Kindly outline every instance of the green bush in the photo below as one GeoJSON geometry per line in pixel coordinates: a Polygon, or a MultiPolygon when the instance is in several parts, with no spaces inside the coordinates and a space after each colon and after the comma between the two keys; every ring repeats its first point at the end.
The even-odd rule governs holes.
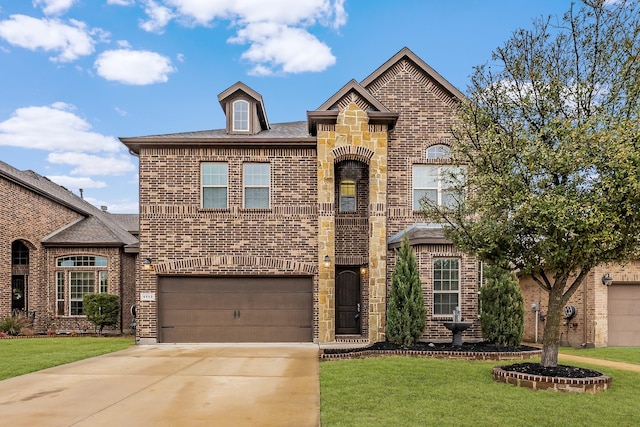
{"type": "Polygon", "coordinates": [[[19,335],[22,329],[25,325],[24,319],[16,316],[8,317],[0,320],[0,331],[12,336],[16,336],[19,335]]]}
{"type": "Polygon", "coordinates": [[[410,345],[418,341],[423,332],[425,326],[426,316],[419,273],[416,259],[406,235],[405,235],[400,249],[397,254],[397,261],[392,276],[392,285],[387,310],[386,333],[386,339],[390,342],[402,345],[410,345]]]}
{"type": "Polygon", "coordinates": [[[83,297],[84,312],[88,320],[92,322],[96,326],[96,330],[101,334],[105,326],[114,326],[118,323],[120,307],[119,306],[119,298],[115,295],[102,293],[98,294],[85,294],[83,297]]]}
{"type": "Polygon", "coordinates": [[[524,330],[524,302],[516,276],[511,272],[495,266],[488,266],[485,270],[485,275],[487,282],[481,289],[480,293],[481,309],[480,321],[484,338],[488,341],[501,346],[515,346],[520,345],[524,330]]]}

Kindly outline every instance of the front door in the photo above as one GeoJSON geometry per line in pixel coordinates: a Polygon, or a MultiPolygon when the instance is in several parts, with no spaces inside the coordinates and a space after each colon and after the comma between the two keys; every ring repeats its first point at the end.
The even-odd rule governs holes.
{"type": "Polygon", "coordinates": [[[345,334],[360,334],[360,276],[359,267],[337,267],[336,274],[336,334],[342,335],[345,334]]]}
{"type": "Polygon", "coordinates": [[[17,310],[25,310],[26,308],[25,276],[19,275],[13,275],[12,278],[12,311],[17,310]]]}

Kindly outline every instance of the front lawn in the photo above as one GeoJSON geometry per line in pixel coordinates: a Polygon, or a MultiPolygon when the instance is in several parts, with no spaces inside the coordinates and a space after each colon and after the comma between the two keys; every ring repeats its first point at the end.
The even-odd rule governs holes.
{"type": "Polygon", "coordinates": [[[582,349],[577,349],[566,347],[561,347],[558,352],[572,355],[622,362],[640,365],[640,347],[611,347],[582,349]]]}
{"type": "Polygon", "coordinates": [[[134,344],[134,337],[83,337],[69,338],[51,338],[5,339],[0,340],[0,380],[9,378],[95,356],[125,349],[134,344]]]}
{"type": "Polygon", "coordinates": [[[381,357],[373,358],[322,362],[320,368],[321,406],[322,426],[468,426],[493,426],[502,425],[519,426],[584,425],[634,425],[640,422],[640,407],[637,403],[637,397],[640,393],[640,374],[592,366],[583,366],[605,373],[613,378],[613,388],[597,395],[537,391],[494,382],[490,372],[493,366],[510,364],[511,362],[488,362],[405,357],[381,357]]]}

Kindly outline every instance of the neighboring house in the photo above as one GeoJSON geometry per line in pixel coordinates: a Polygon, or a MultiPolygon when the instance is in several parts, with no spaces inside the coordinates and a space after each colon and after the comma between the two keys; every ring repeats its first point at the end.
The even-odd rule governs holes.
{"type": "Polygon", "coordinates": [[[464,339],[479,339],[478,288],[481,278],[480,264],[472,257],[457,251],[443,236],[442,228],[424,222],[417,200],[426,195],[445,205],[449,197],[443,181],[444,170],[453,167],[449,158],[450,130],[454,122],[454,108],[465,96],[406,47],[361,82],[351,80],[314,111],[307,111],[307,122],[270,123],[262,96],[239,81],[217,97],[226,117],[226,129],[120,139],[140,160],[140,257],[145,266],[137,272],[138,343],[175,342],[284,341],[305,342],[373,342],[385,340],[386,305],[397,248],[406,232],[417,256],[427,312],[424,340],[448,340],[452,336],[442,323],[451,320],[454,308],[460,306],[463,320],[473,322],[464,339]]]}
{"type": "Polygon", "coordinates": [[[95,327],[84,316],[82,298],[85,293],[104,292],[120,296],[123,309],[117,331],[131,333],[131,307],[135,302],[135,283],[138,247],[137,230],[138,215],[115,215],[95,207],[66,189],[31,171],[20,171],[0,161],[0,198],[4,201],[0,206],[0,318],[16,315],[25,316],[32,320],[35,331],[43,333],[52,328],[62,333],[73,332],[93,332],[95,327]]]}
{"type": "MultiPolygon", "coordinates": [[[[560,345],[576,347],[615,346],[640,346],[640,260],[634,260],[624,265],[605,265],[594,268],[583,281],[581,285],[567,304],[561,325],[560,345]]],[[[524,340],[532,342],[541,342],[547,311],[548,294],[530,278],[521,278],[520,283],[526,307],[524,340]],[[533,304],[539,304],[539,312],[533,310],[533,304]]]]}

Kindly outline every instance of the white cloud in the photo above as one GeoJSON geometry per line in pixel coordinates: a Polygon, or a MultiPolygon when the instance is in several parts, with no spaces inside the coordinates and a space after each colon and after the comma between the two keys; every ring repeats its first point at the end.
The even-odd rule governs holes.
{"type": "Polygon", "coordinates": [[[64,13],[73,6],[76,0],[33,0],[34,7],[42,6],[43,12],[48,15],[59,15],[64,13]]]}
{"type": "Polygon", "coordinates": [[[135,0],[107,0],[107,4],[112,5],[125,6],[129,6],[134,4],[135,2],[135,0]]]}
{"type": "Polygon", "coordinates": [[[0,123],[0,145],[59,152],[66,151],[99,152],[117,152],[121,149],[121,145],[115,138],[92,132],[90,124],[70,111],[75,108],[71,105],[59,102],[49,106],[34,106],[17,109],[10,118],[0,123]]]}
{"type": "Polygon", "coordinates": [[[173,17],[173,13],[169,8],[159,5],[154,0],[147,0],[145,7],[145,12],[149,18],[148,20],[144,21],[140,20],[139,26],[146,31],[160,34],[164,32],[164,29],[173,17]]]}
{"type": "Polygon", "coordinates": [[[127,116],[127,111],[122,109],[118,107],[114,107],[115,110],[117,114],[124,117],[125,116],[127,116]]]}
{"type": "Polygon", "coordinates": [[[132,161],[130,156],[126,155],[104,157],[76,152],[67,152],[63,153],[50,153],[47,158],[47,161],[54,164],[60,164],[76,166],[70,173],[74,175],[94,176],[99,175],[107,175],[118,176],[135,170],[136,168],[132,161]]]}
{"type": "Polygon", "coordinates": [[[11,15],[9,20],[0,21],[0,36],[11,44],[34,51],[39,49],[52,52],[60,52],[57,56],[49,58],[54,61],[69,62],[81,56],[93,54],[94,50],[94,42],[89,31],[84,23],[74,20],[69,20],[70,26],[57,19],[38,19],[28,16],[16,14],[18,15],[11,15]]]}
{"type": "Polygon", "coordinates": [[[84,177],[73,177],[62,175],[58,176],[54,176],[48,175],[47,178],[59,185],[60,185],[68,189],[79,188],[85,189],[88,188],[103,188],[108,187],[106,183],[102,181],[96,181],[90,178],[84,177]]]}
{"type": "Polygon", "coordinates": [[[209,26],[220,21],[229,21],[237,32],[235,36],[229,38],[229,42],[250,45],[241,57],[254,64],[251,74],[266,75],[280,72],[291,73],[298,73],[310,71],[321,71],[334,64],[335,60],[330,48],[311,33],[311,27],[319,25],[336,29],[346,24],[347,16],[344,7],[344,0],[256,0],[222,0],[214,1],[192,0],[163,0],[164,8],[152,0],[148,0],[146,10],[149,19],[143,27],[146,31],[162,32],[162,28],[172,19],[191,25],[209,26]]]}
{"type": "Polygon", "coordinates": [[[120,49],[102,52],[94,64],[98,74],[105,79],[131,85],[145,85],[164,82],[168,81],[168,75],[175,71],[169,58],[154,52],[137,50],[120,49]]]}
{"type": "Polygon", "coordinates": [[[257,64],[252,71],[254,74],[263,75],[274,69],[280,69],[286,73],[298,73],[312,71],[321,71],[335,63],[335,58],[331,53],[331,49],[311,34],[302,29],[268,23],[249,24],[245,29],[238,31],[238,36],[229,40],[236,43],[250,43],[251,47],[242,54],[242,58],[257,64]]]}

